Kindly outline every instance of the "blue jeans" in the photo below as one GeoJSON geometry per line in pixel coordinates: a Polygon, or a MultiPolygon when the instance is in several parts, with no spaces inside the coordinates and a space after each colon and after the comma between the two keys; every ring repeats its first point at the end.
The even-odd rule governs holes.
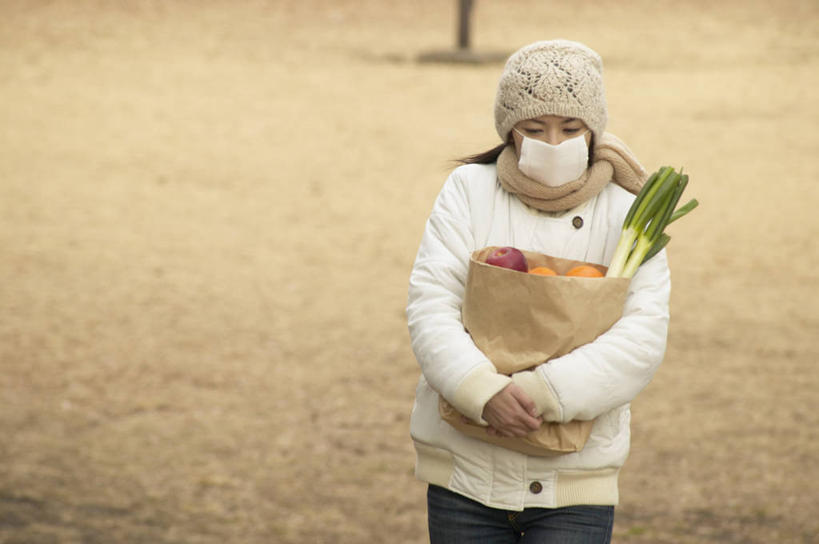
{"type": "Polygon", "coordinates": [[[508,543],[531,544],[607,544],[611,542],[614,514],[614,506],[572,506],[552,509],[544,508],[528,508],[520,512],[491,508],[438,486],[430,485],[427,492],[430,544],[504,544],[508,543]]]}

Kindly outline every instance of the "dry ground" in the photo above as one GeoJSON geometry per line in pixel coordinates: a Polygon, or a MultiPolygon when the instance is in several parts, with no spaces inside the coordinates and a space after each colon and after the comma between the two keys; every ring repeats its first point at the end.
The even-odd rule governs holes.
{"type": "MultiPolygon", "coordinates": [[[[490,112],[500,65],[456,66],[415,63],[418,53],[449,47],[454,38],[454,1],[407,2],[288,0],[266,1],[1,1],[0,6],[0,543],[420,543],[426,541],[424,487],[414,479],[408,420],[418,370],[409,350],[403,312],[408,274],[428,210],[454,158],[495,144],[490,112]]],[[[672,227],[673,319],[667,358],[655,380],[634,403],[633,452],[624,470],[615,533],[617,543],[805,543],[818,541],[819,427],[819,265],[817,203],[819,5],[814,1],[520,1],[476,3],[475,49],[506,52],[540,38],[567,37],[587,42],[605,57],[611,131],[625,139],[648,167],[683,164],[693,180],[687,192],[703,202],[698,212],[672,227]]]]}

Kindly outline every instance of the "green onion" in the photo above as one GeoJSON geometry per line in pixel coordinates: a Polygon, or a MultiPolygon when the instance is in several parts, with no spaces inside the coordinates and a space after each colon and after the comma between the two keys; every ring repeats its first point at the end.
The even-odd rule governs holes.
{"type": "Polygon", "coordinates": [[[671,238],[670,236],[664,233],[661,233],[658,239],[648,252],[643,259],[643,262],[645,262],[654,256],[667,245],[671,238]]]}
{"type": "Polygon", "coordinates": [[[692,199],[684,205],[675,210],[669,219],[668,224],[683,216],[698,206],[698,202],[696,199],[692,199]]]}
{"type": "Polygon", "coordinates": [[[671,237],[663,232],[666,226],[694,209],[699,204],[694,198],[679,209],[675,209],[688,183],[688,176],[677,172],[671,167],[666,166],[661,168],[647,180],[628,212],[624,222],[620,238],[606,276],[631,278],[641,264],[655,255],[669,243],[671,237]]]}

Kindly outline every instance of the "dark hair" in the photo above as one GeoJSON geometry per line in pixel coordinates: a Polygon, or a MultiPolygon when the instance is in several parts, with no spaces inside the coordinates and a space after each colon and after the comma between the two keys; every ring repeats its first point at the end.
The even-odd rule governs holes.
{"type": "Polygon", "coordinates": [[[492,164],[496,162],[499,156],[506,146],[515,144],[510,130],[505,143],[502,143],[486,151],[455,160],[455,162],[462,164],[492,164]]]}
{"type": "MultiPolygon", "coordinates": [[[[455,160],[455,162],[462,164],[492,164],[496,162],[501,153],[507,145],[513,145],[513,141],[511,131],[506,142],[498,145],[486,151],[471,155],[455,160]]],[[[588,166],[591,166],[593,161],[593,150],[595,146],[595,137],[592,132],[589,145],[589,153],[588,166]]]]}
{"type": "Polygon", "coordinates": [[[454,160],[461,164],[492,164],[496,162],[501,153],[508,144],[506,143],[502,143],[486,151],[454,160]]]}

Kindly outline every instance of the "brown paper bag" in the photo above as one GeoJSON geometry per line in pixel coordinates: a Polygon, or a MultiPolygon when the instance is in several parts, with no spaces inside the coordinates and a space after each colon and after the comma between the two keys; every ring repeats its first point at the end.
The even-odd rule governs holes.
{"type": "MultiPolygon", "coordinates": [[[[630,281],[624,278],[583,278],[562,276],[573,267],[582,264],[590,264],[605,274],[606,267],[524,251],[530,269],[536,266],[549,266],[561,276],[538,276],[485,264],[485,259],[496,247],[488,247],[473,253],[470,261],[462,310],[463,323],[476,345],[495,365],[499,372],[509,375],[519,371],[530,369],[553,358],[561,356],[582,345],[592,341],[612,326],[621,317],[630,281]]],[[[485,427],[465,420],[451,405],[441,398],[440,413],[443,419],[460,431],[470,436],[527,454],[543,456],[582,450],[591,431],[593,421],[573,421],[565,424],[545,423],[537,430],[521,438],[500,438],[487,435],[485,427]]]]}

